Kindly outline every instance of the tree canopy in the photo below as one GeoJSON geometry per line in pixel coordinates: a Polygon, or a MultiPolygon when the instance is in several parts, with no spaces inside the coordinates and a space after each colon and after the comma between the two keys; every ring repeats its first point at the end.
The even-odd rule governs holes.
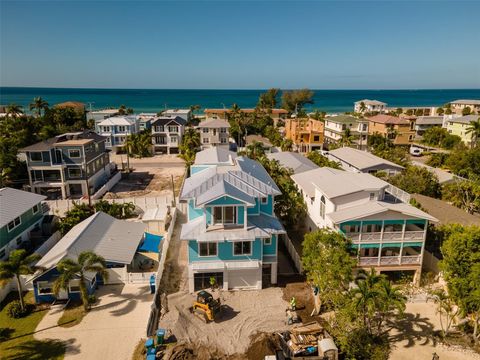
{"type": "Polygon", "coordinates": [[[307,154],[307,158],[320,167],[329,167],[337,169],[341,169],[341,168],[340,164],[334,161],[329,160],[327,157],[323,156],[320,152],[316,151],[312,151],[308,153],[307,154]]]}
{"type": "Polygon", "coordinates": [[[440,197],[441,188],[437,176],[426,168],[412,165],[408,165],[404,171],[393,176],[388,177],[387,181],[393,185],[409,193],[416,193],[432,197],[440,197]]]}
{"type": "Polygon", "coordinates": [[[314,93],[312,90],[306,89],[302,89],[298,90],[287,90],[282,92],[282,108],[292,113],[296,111],[300,111],[307,104],[312,104],[314,103],[313,99],[314,93]]]}

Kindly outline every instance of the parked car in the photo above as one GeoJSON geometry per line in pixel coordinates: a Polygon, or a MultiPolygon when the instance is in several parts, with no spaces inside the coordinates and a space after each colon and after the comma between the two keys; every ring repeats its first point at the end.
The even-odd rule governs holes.
{"type": "Polygon", "coordinates": [[[414,146],[410,147],[410,154],[413,156],[421,156],[423,152],[423,149],[416,147],[412,147],[414,146]]]}

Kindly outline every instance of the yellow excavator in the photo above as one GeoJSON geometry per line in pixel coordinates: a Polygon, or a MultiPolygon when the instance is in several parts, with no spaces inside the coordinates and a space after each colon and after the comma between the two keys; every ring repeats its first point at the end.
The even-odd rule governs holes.
{"type": "Polygon", "coordinates": [[[192,310],[193,313],[201,315],[207,324],[209,321],[214,321],[220,312],[221,308],[220,300],[215,300],[211,294],[203,290],[197,293],[197,298],[193,305],[192,310]]]}

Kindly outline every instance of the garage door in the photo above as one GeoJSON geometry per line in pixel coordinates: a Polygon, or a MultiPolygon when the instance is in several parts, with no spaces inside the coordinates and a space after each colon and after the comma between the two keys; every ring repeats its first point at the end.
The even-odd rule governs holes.
{"type": "Polygon", "coordinates": [[[257,284],[261,277],[261,273],[259,269],[246,269],[242,270],[235,270],[229,271],[228,276],[228,284],[230,289],[253,288],[258,288],[257,284]]]}
{"type": "Polygon", "coordinates": [[[210,288],[211,287],[210,280],[211,277],[214,277],[217,285],[221,288],[223,287],[223,272],[215,272],[213,273],[195,273],[194,276],[194,291],[198,291],[204,289],[210,288]]]}

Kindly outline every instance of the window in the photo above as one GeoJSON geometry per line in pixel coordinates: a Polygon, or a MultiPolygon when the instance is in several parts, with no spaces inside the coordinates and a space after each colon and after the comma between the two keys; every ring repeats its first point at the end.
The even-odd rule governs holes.
{"type": "Polygon", "coordinates": [[[322,219],[325,219],[325,205],[326,207],[325,201],[325,197],[323,196],[321,197],[320,208],[320,215],[322,219]]]}
{"type": "Polygon", "coordinates": [[[200,243],[198,244],[199,248],[198,250],[199,256],[203,257],[210,256],[217,256],[217,243],[215,242],[203,242],[205,243],[200,243]]]}
{"type": "Polygon", "coordinates": [[[264,241],[264,245],[271,245],[272,243],[272,239],[270,238],[265,238],[264,241]]]}
{"type": "Polygon", "coordinates": [[[236,208],[232,206],[227,206],[223,207],[214,207],[213,220],[215,225],[216,224],[234,224],[238,221],[237,220],[236,208]]]}
{"type": "Polygon", "coordinates": [[[226,138],[222,138],[220,139],[222,144],[226,144],[227,143],[227,139],[226,138]]]}
{"type": "Polygon", "coordinates": [[[69,157],[72,158],[79,158],[81,157],[80,152],[80,150],[76,149],[69,149],[69,157]]]}
{"type": "Polygon", "coordinates": [[[121,132],[125,132],[126,131],[126,127],[124,126],[118,126],[118,131],[121,132]]]}
{"type": "Polygon", "coordinates": [[[33,206],[32,210],[33,214],[36,214],[39,210],[39,205],[37,204],[33,206]]]}
{"type": "Polygon", "coordinates": [[[203,142],[204,144],[208,144],[209,142],[209,138],[203,138],[203,142]]]}
{"type": "Polygon", "coordinates": [[[176,143],[178,142],[178,138],[175,134],[174,136],[171,136],[170,139],[172,143],[176,143]]]}
{"type": "Polygon", "coordinates": [[[209,129],[207,128],[203,128],[202,131],[204,133],[208,133],[209,131],[209,129]]]}
{"type": "Polygon", "coordinates": [[[43,295],[53,294],[52,284],[47,281],[38,281],[37,284],[38,294],[43,295]]]}
{"type": "Polygon", "coordinates": [[[4,249],[3,248],[0,252],[0,259],[3,259],[4,258],[6,254],[6,250],[4,249]]]}
{"type": "Polygon", "coordinates": [[[9,232],[13,230],[18,227],[21,223],[21,221],[20,217],[18,217],[16,218],[10,222],[9,222],[7,227],[9,232]]]}
{"type": "Polygon", "coordinates": [[[238,242],[234,242],[234,255],[238,255],[236,256],[243,255],[251,255],[251,247],[252,243],[249,241],[242,241],[238,242]]]}
{"type": "Polygon", "coordinates": [[[29,155],[31,161],[34,162],[41,162],[42,160],[42,153],[40,152],[30,152],[29,155]]]}
{"type": "Polygon", "coordinates": [[[21,244],[22,242],[22,237],[21,236],[16,239],[16,244],[17,246],[21,244]]]}
{"type": "Polygon", "coordinates": [[[320,136],[314,136],[314,140],[312,141],[316,142],[319,142],[320,140],[320,136]]]}
{"type": "Polygon", "coordinates": [[[168,126],[168,131],[171,132],[178,132],[178,126],[168,126]]]}
{"type": "Polygon", "coordinates": [[[69,292],[80,292],[80,280],[71,280],[69,284],[69,292]]]}
{"type": "Polygon", "coordinates": [[[81,169],[77,168],[69,168],[68,171],[69,177],[72,178],[80,178],[81,176],[81,169]]]}
{"type": "Polygon", "coordinates": [[[268,202],[268,198],[264,197],[262,197],[261,200],[261,204],[267,204],[268,202]]]}
{"type": "Polygon", "coordinates": [[[106,132],[110,132],[110,126],[103,126],[103,131],[106,132]]]}
{"type": "Polygon", "coordinates": [[[158,126],[155,126],[155,131],[158,132],[163,132],[164,130],[164,126],[162,125],[158,126]]]}
{"type": "Polygon", "coordinates": [[[225,128],[220,128],[220,133],[226,133],[227,131],[227,129],[225,128]]]}
{"type": "Polygon", "coordinates": [[[369,200],[374,200],[375,198],[375,193],[370,193],[369,196],[369,200]]]}

